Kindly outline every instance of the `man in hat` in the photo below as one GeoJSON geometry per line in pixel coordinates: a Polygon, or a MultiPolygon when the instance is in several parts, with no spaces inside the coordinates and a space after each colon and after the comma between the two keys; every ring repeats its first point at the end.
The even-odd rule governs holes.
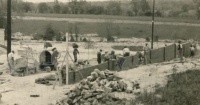
{"type": "Polygon", "coordinates": [[[100,64],[102,60],[102,50],[101,48],[97,54],[97,60],[98,64],[100,64]]]}
{"type": "Polygon", "coordinates": [[[126,45],[123,50],[123,56],[125,57],[130,56],[130,51],[128,47],[126,45]]]}
{"type": "Polygon", "coordinates": [[[52,63],[54,65],[54,69],[55,71],[58,64],[57,58],[58,59],[60,54],[59,53],[55,47],[51,50],[53,51],[51,59],[52,63]]]}
{"type": "Polygon", "coordinates": [[[190,57],[194,57],[195,53],[195,46],[192,44],[191,43],[190,50],[190,57]]]}
{"type": "Polygon", "coordinates": [[[147,56],[147,52],[151,50],[150,49],[148,44],[147,42],[143,48],[144,58],[144,63],[147,64],[147,61],[150,60],[151,61],[149,57],[147,56]]]}
{"type": "Polygon", "coordinates": [[[8,56],[7,61],[8,59],[8,65],[10,70],[10,74],[13,75],[14,71],[14,53],[16,52],[12,51],[8,54],[8,56]]]}
{"type": "Polygon", "coordinates": [[[104,62],[105,62],[109,61],[110,57],[110,53],[107,51],[105,51],[104,62]]]}
{"type": "Polygon", "coordinates": [[[183,62],[183,46],[181,41],[178,41],[178,53],[179,51],[178,56],[180,58],[180,62],[183,62]]]}
{"type": "Polygon", "coordinates": [[[74,57],[74,63],[78,62],[77,61],[77,54],[79,54],[78,48],[74,47],[73,53],[74,57]]]}
{"type": "Polygon", "coordinates": [[[110,59],[117,59],[116,55],[114,50],[112,50],[110,55],[110,59]]]}

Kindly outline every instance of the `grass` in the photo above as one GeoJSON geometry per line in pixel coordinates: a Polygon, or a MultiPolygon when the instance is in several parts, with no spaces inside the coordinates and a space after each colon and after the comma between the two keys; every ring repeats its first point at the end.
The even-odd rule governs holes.
{"type": "MultiPolygon", "coordinates": [[[[20,32],[24,33],[28,35],[35,33],[39,33],[43,34],[46,26],[48,24],[52,24],[52,25],[54,28],[55,29],[62,32],[67,32],[69,28],[69,24],[66,23],[68,22],[60,21],[48,21],[30,20],[13,20],[13,25],[12,23],[13,29],[12,27],[12,32],[20,32]]],[[[162,39],[176,39],[174,38],[181,39],[191,39],[189,38],[198,39],[200,38],[199,32],[200,33],[199,27],[189,26],[180,26],[162,25],[155,25],[155,31],[154,35],[157,36],[162,39]]],[[[127,38],[134,37],[142,38],[151,37],[151,25],[141,24],[125,24],[121,23],[117,24],[118,23],[114,23],[110,26],[112,26],[111,33],[115,36],[123,38],[127,38]],[[117,35],[118,31],[121,34],[117,35]]],[[[79,32],[80,34],[97,33],[101,36],[105,36],[107,35],[106,28],[108,24],[104,23],[86,23],[82,22],[84,23],[76,23],[78,24],[79,32]]]]}
{"type": "MultiPolygon", "coordinates": [[[[145,16],[132,16],[134,17],[126,16],[121,16],[105,15],[89,15],[83,14],[85,15],[81,14],[80,15],[72,14],[51,14],[45,13],[47,14],[35,13],[26,13],[22,14],[25,16],[40,17],[47,17],[64,18],[80,18],[97,19],[111,19],[128,20],[132,20],[147,21],[151,21],[152,19],[152,18],[150,15],[149,17],[145,16]]],[[[198,18],[190,17],[184,17],[186,18],[180,17],[155,17],[155,21],[164,22],[175,22],[192,23],[200,23],[200,20],[196,19],[198,18]]],[[[16,13],[14,13],[13,16],[16,16],[16,13]]]]}
{"type": "Polygon", "coordinates": [[[148,93],[146,92],[140,95],[136,98],[135,103],[139,103],[140,102],[144,104],[145,105],[199,105],[200,101],[200,71],[198,70],[191,70],[193,71],[189,71],[182,73],[174,74],[170,76],[168,82],[166,86],[164,87],[157,88],[155,92],[153,93],[148,93]],[[158,96],[159,95],[161,96],[158,96]]]}

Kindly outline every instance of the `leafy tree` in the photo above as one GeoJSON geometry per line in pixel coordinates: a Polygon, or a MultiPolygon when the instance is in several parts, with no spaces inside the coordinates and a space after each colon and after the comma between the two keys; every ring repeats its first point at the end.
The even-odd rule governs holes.
{"type": "Polygon", "coordinates": [[[147,13],[148,14],[149,14],[150,8],[150,6],[146,0],[141,0],[140,3],[140,8],[141,12],[140,10],[141,15],[143,15],[147,13]]]}
{"type": "Polygon", "coordinates": [[[70,13],[70,9],[67,5],[63,5],[61,8],[61,13],[64,14],[70,13]]]}
{"type": "Polygon", "coordinates": [[[131,4],[130,2],[131,6],[131,7],[136,16],[137,16],[140,8],[139,9],[139,4],[140,4],[139,0],[131,0],[131,4]]]}
{"type": "Polygon", "coordinates": [[[196,8],[196,14],[199,21],[200,18],[200,1],[198,0],[193,0],[194,3],[196,8]]]}
{"type": "Polygon", "coordinates": [[[183,4],[181,8],[183,12],[188,12],[189,8],[189,5],[187,4],[183,4]]]}
{"type": "Polygon", "coordinates": [[[48,7],[47,3],[42,2],[40,3],[39,3],[38,7],[39,13],[45,13],[49,11],[49,5],[48,7]]]}
{"type": "Polygon", "coordinates": [[[28,11],[32,11],[32,7],[33,3],[27,2],[23,2],[22,5],[22,10],[27,13],[28,11]]]}
{"type": "Polygon", "coordinates": [[[107,14],[110,15],[121,15],[122,13],[121,2],[114,1],[110,1],[107,6],[107,14]]]}
{"type": "Polygon", "coordinates": [[[56,0],[54,4],[53,10],[54,8],[54,13],[60,13],[61,9],[61,7],[58,1],[59,0],[56,0]]]}

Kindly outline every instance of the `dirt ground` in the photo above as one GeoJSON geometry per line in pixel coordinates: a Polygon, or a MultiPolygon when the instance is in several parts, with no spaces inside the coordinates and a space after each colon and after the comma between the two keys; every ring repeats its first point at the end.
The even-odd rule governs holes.
{"type": "MultiPolygon", "coordinates": [[[[15,103],[19,105],[47,105],[50,103],[55,103],[55,101],[64,96],[64,93],[68,91],[74,87],[76,85],[72,85],[60,86],[56,85],[56,87],[53,91],[53,86],[48,86],[39,84],[35,84],[35,79],[40,78],[38,77],[43,77],[50,74],[54,74],[54,72],[50,72],[52,73],[44,73],[26,76],[24,77],[13,77],[8,74],[0,75],[0,79],[4,79],[8,81],[7,82],[3,84],[0,85],[0,91],[2,94],[2,100],[1,104],[4,105],[14,105],[15,103]],[[30,95],[39,95],[39,97],[30,97],[30,95]]],[[[173,68],[175,64],[178,72],[183,72],[189,69],[193,68],[200,68],[200,65],[196,65],[196,67],[195,67],[194,63],[198,64],[200,62],[196,60],[196,61],[188,59],[187,58],[187,62],[183,64],[174,62],[174,61],[157,64],[147,65],[125,71],[116,72],[118,73],[116,74],[126,80],[133,81],[137,81],[139,82],[141,87],[141,91],[147,90],[150,91],[155,91],[153,90],[156,85],[163,86],[166,84],[167,79],[167,75],[169,75],[173,73],[172,67],[173,68]]],[[[124,98],[133,98],[134,96],[133,94],[132,96],[125,94],[120,94],[119,97],[124,98]]]]}
{"type": "MultiPolygon", "coordinates": [[[[0,75],[0,94],[1,92],[2,96],[0,104],[3,105],[15,105],[13,104],[22,105],[47,105],[51,103],[55,103],[55,101],[65,96],[63,94],[73,88],[76,84],[72,85],[58,86],[57,84],[56,87],[53,91],[53,86],[48,86],[39,84],[35,84],[35,79],[51,74],[55,74],[54,72],[46,73],[42,73],[21,77],[15,77],[11,76],[7,73],[8,71],[5,64],[4,65],[0,65],[0,68],[5,68],[0,70],[0,71],[4,71],[4,74],[0,75]],[[30,97],[30,95],[39,95],[39,97],[30,97]],[[2,79],[6,83],[1,83],[2,79]]],[[[198,59],[186,59],[186,60],[185,64],[179,63],[175,60],[168,62],[146,65],[142,65],[136,68],[124,71],[116,72],[116,74],[126,80],[133,81],[137,81],[140,83],[140,87],[141,87],[140,91],[148,90],[149,91],[154,91],[154,88],[156,85],[163,86],[166,84],[167,79],[167,75],[174,73],[173,68],[175,68],[178,70],[175,72],[183,72],[189,69],[196,68],[200,68],[200,60],[198,59]]],[[[116,96],[123,98],[134,98],[134,95],[120,94],[116,94],[116,96]]],[[[90,59],[94,58],[96,57],[96,53],[98,48],[91,50],[90,59]]],[[[64,45],[62,44],[54,44],[57,46],[58,50],[63,51],[64,45]]],[[[83,58],[87,58],[87,49],[82,48],[81,51],[84,55],[83,58]]],[[[37,47],[38,52],[44,46],[39,46],[36,44],[37,47]]],[[[33,43],[32,46],[34,47],[33,43]]],[[[17,49],[17,47],[14,48],[17,49]]],[[[69,50],[72,51],[72,49],[69,50]]],[[[6,56],[2,57],[3,58],[6,56]]]]}

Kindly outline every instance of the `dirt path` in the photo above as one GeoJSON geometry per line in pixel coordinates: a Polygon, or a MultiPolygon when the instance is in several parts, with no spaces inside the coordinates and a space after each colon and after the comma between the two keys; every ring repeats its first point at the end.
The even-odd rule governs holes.
{"type": "Polygon", "coordinates": [[[67,91],[69,91],[73,86],[70,85],[66,86],[60,86],[62,87],[56,86],[54,90],[53,91],[52,85],[50,86],[35,84],[35,79],[40,78],[53,73],[41,73],[43,74],[39,74],[22,77],[13,77],[9,75],[4,75],[0,77],[1,78],[5,78],[9,80],[7,83],[0,85],[0,92],[3,92],[2,95],[2,101],[0,104],[5,105],[12,105],[16,104],[21,105],[47,105],[50,103],[55,103],[56,100],[64,96],[64,92],[67,91]],[[38,95],[41,97],[30,97],[30,95],[38,95]],[[6,91],[8,91],[9,92],[4,92],[6,91]]]}
{"type": "MultiPolygon", "coordinates": [[[[109,22],[118,23],[134,24],[149,24],[149,25],[153,23],[150,21],[144,21],[132,20],[128,20],[112,19],[96,19],[80,18],[63,18],[47,17],[30,17],[32,16],[19,17],[17,16],[18,17],[12,19],[16,19],[31,20],[36,20],[51,21],[59,21],[74,22],[90,22],[94,23],[92,22],[99,23],[109,22]]],[[[199,27],[200,25],[200,24],[191,23],[177,22],[156,22],[155,20],[155,25],[166,25],[181,26],[194,26],[199,27]]]]}

